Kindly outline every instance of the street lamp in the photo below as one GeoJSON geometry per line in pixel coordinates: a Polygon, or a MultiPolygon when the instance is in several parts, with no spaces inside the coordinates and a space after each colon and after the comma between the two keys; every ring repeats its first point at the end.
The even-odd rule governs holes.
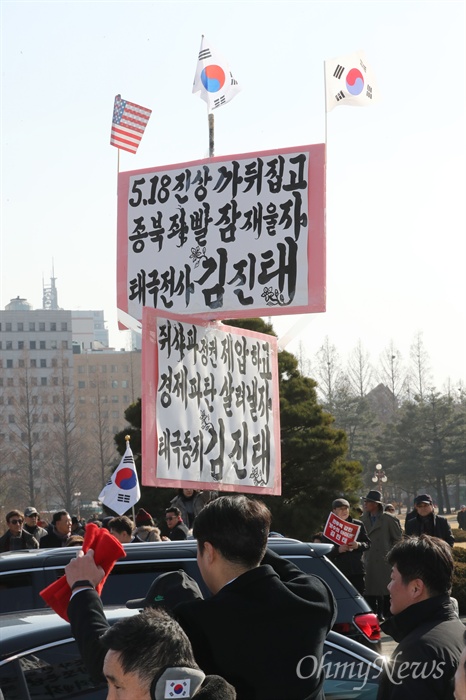
{"type": "Polygon", "coordinates": [[[382,464],[378,463],[375,468],[374,474],[371,481],[375,483],[379,486],[381,493],[383,492],[382,484],[386,483],[388,479],[382,467],[382,464]]]}

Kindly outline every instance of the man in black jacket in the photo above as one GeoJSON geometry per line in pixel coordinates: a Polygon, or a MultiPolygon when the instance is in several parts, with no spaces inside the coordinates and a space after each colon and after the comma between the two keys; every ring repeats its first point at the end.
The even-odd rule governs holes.
{"type": "Polygon", "coordinates": [[[211,598],[180,604],[175,609],[175,613],[192,644],[196,660],[205,673],[218,673],[236,688],[238,700],[320,700],[324,697],[322,687],[324,678],[320,662],[325,638],[334,623],[336,605],[331,591],[321,579],[303,572],[293,564],[266,549],[271,517],[270,512],[262,502],[242,496],[223,496],[206,505],[194,521],[193,532],[198,544],[198,564],[204,581],[212,594],[211,598]]]}
{"type": "MultiPolygon", "coordinates": [[[[323,700],[324,672],[322,662],[324,641],[334,622],[337,605],[327,584],[317,577],[305,573],[290,562],[266,550],[271,514],[263,503],[241,496],[224,496],[211,502],[200,512],[194,523],[194,535],[198,541],[198,563],[203,579],[213,595],[207,600],[197,599],[170,607],[192,643],[196,662],[205,674],[221,676],[236,689],[238,700],[323,700]]],[[[73,633],[84,656],[90,639],[88,622],[93,614],[102,622],[101,602],[93,589],[103,577],[103,570],[96,568],[91,550],[87,554],[71,561],[65,569],[69,586],[76,587],[68,608],[73,633]]],[[[88,655],[91,666],[94,653],[88,655]]]]}
{"type": "Polygon", "coordinates": [[[350,544],[334,544],[334,542],[324,537],[323,541],[333,543],[333,549],[328,556],[339,569],[353,585],[362,596],[365,591],[365,568],[363,560],[363,554],[370,548],[370,541],[367,535],[364,525],[361,520],[353,519],[350,515],[350,504],[346,499],[338,498],[333,501],[332,506],[332,512],[340,519],[359,526],[359,531],[356,539],[350,544]]]}
{"type": "Polygon", "coordinates": [[[454,676],[463,648],[463,637],[465,630],[452,605],[449,594],[451,588],[454,565],[450,547],[442,540],[424,534],[398,542],[388,554],[388,560],[392,568],[391,580],[389,585],[391,617],[381,625],[382,629],[398,643],[382,675],[377,700],[412,700],[417,697],[426,700],[453,700],[454,676]]]}
{"type": "Polygon", "coordinates": [[[447,542],[450,546],[454,546],[454,537],[452,533],[450,525],[446,518],[435,514],[435,510],[431,496],[427,494],[423,494],[416,496],[414,504],[415,504],[416,516],[406,521],[405,526],[405,532],[407,536],[426,534],[432,536],[437,537],[447,542]]]}
{"type": "Polygon", "coordinates": [[[6,514],[6,521],[8,528],[6,532],[0,539],[0,552],[10,551],[14,550],[39,548],[39,542],[23,528],[24,518],[22,513],[18,510],[12,510],[6,514]]]}
{"type": "Polygon", "coordinates": [[[106,619],[100,597],[94,589],[90,580],[76,580],[76,575],[88,575],[96,581],[102,572],[93,562],[92,550],[85,555],[74,560],[66,567],[67,579],[74,590],[68,608],[68,612],[73,634],[76,638],[82,659],[93,681],[99,683],[106,679],[109,686],[108,698],[119,698],[123,700],[160,700],[171,697],[188,697],[197,700],[236,700],[235,689],[219,676],[206,676],[196,664],[189,639],[174,618],[164,610],[165,604],[202,595],[194,582],[194,589],[183,571],[166,573],[155,579],[144,601],[135,601],[145,608],[140,615],[121,619],[111,627],[106,619]]]}
{"type": "Polygon", "coordinates": [[[178,541],[187,539],[189,532],[188,528],[182,520],[180,509],[174,506],[168,507],[165,512],[165,518],[168,531],[168,538],[172,541],[178,541]]]}
{"type": "Polygon", "coordinates": [[[72,524],[71,517],[66,510],[61,510],[54,513],[52,518],[52,522],[47,529],[47,534],[40,539],[40,548],[53,548],[65,546],[71,533],[71,526],[72,524]]]}

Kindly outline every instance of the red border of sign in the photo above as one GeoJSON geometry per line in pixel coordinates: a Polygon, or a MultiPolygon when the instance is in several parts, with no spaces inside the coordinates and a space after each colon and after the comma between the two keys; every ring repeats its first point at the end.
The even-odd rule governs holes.
{"type": "MultiPolygon", "coordinates": [[[[117,307],[128,314],[127,282],[128,270],[128,246],[127,205],[129,194],[129,183],[132,176],[202,165],[216,162],[243,158],[266,157],[276,154],[283,154],[309,152],[308,189],[309,224],[308,239],[308,304],[299,306],[275,307],[268,306],[230,310],[225,308],[215,311],[209,309],[202,313],[188,315],[193,318],[210,320],[214,319],[239,318],[324,312],[326,308],[325,184],[325,144],[318,144],[232,155],[227,155],[206,159],[118,173],[117,255],[117,307]]],[[[120,330],[127,327],[119,322],[120,330]]]]}
{"type": "Polygon", "coordinates": [[[277,337],[217,323],[216,327],[225,332],[266,340],[270,344],[277,359],[272,364],[272,380],[273,400],[272,409],[274,428],[275,469],[273,486],[267,488],[220,483],[216,481],[191,481],[176,479],[157,479],[157,449],[158,439],[156,427],[156,409],[158,366],[156,323],[158,318],[164,318],[185,323],[202,326],[210,325],[208,321],[200,321],[198,317],[167,313],[148,307],[143,307],[142,356],[142,484],[146,486],[203,489],[230,492],[253,493],[265,495],[281,495],[281,459],[278,360],[278,350],[277,337]]]}

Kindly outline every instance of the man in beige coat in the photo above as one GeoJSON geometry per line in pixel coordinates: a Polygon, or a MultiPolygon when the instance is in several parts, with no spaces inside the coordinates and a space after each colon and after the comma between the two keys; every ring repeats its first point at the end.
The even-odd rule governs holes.
{"type": "Polygon", "coordinates": [[[368,603],[381,621],[389,616],[389,596],[387,590],[387,586],[390,581],[391,568],[386,559],[386,555],[395,544],[402,539],[402,531],[399,521],[388,513],[384,513],[381,493],[372,489],[363,500],[364,504],[364,512],[361,519],[364,525],[371,544],[370,548],[364,554],[364,561],[366,570],[365,589],[365,597],[368,603]]]}

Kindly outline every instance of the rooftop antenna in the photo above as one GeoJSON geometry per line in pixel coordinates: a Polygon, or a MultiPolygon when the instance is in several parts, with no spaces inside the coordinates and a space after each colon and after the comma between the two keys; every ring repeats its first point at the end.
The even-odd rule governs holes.
{"type": "Polygon", "coordinates": [[[50,279],[50,286],[45,286],[43,279],[43,309],[52,310],[59,310],[58,301],[58,294],[55,282],[57,278],[54,275],[54,261],[52,258],[52,275],[50,279]]]}

